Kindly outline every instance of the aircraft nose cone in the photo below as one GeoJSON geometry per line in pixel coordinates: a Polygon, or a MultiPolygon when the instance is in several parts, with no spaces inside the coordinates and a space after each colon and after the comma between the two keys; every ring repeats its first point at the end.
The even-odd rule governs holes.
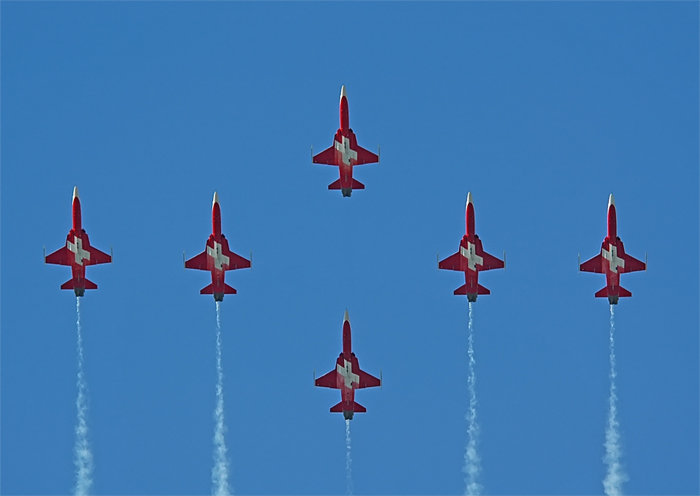
{"type": "Polygon", "coordinates": [[[79,194],[77,184],[74,188],[73,192],[73,196],[72,198],[74,201],[77,197],[79,200],[79,194]]]}
{"type": "Polygon", "coordinates": [[[346,90],[344,85],[342,85],[341,88],[341,93],[340,98],[346,97],[346,90]]]}
{"type": "Polygon", "coordinates": [[[349,315],[347,309],[345,311],[344,318],[344,322],[349,322],[349,315]]]}
{"type": "Polygon", "coordinates": [[[471,192],[468,192],[466,203],[467,205],[471,203],[473,203],[472,196],[471,192]]]}
{"type": "Polygon", "coordinates": [[[609,209],[611,205],[614,206],[615,204],[614,197],[612,193],[611,193],[609,197],[608,207],[609,209]]]}
{"type": "Polygon", "coordinates": [[[215,190],[213,197],[213,202],[212,207],[215,204],[219,203],[218,193],[215,190]]]}

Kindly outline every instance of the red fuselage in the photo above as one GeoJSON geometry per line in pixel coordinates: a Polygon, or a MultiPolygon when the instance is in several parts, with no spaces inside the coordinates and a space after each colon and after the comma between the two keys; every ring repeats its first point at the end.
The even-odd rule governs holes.
{"type": "Polygon", "coordinates": [[[467,294],[477,294],[478,284],[478,275],[477,264],[483,264],[483,258],[476,255],[483,251],[482,245],[481,241],[475,231],[475,219],[474,206],[472,202],[468,202],[465,214],[465,234],[460,243],[459,252],[463,255],[462,260],[465,278],[465,282],[467,294]]]}
{"type": "Polygon", "coordinates": [[[614,204],[610,204],[608,208],[607,219],[607,235],[601,246],[602,262],[602,269],[606,276],[607,295],[610,301],[616,303],[620,296],[626,296],[626,290],[622,289],[620,285],[620,275],[625,266],[625,253],[623,243],[617,235],[616,208],[614,204]]]}
{"type": "Polygon", "coordinates": [[[355,390],[359,384],[359,376],[356,372],[360,370],[358,360],[352,351],[351,340],[351,330],[349,321],[345,321],[343,325],[343,351],[338,358],[336,366],[337,373],[337,384],[341,394],[341,399],[343,406],[343,412],[353,412],[353,407],[355,395],[355,390]]]}
{"type": "Polygon", "coordinates": [[[221,295],[222,300],[225,289],[225,272],[229,267],[229,257],[223,255],[229,251],[228,242],[222,233],[221,228],[221,210],[219,202],[215,201],[212,207],[212,232],[207,241],[205,250],[209,256],[207,258],[207,265],[211,273],[213,295],[217,296],[221,295]]]}
{"type": "Polygon", "coordinates": [[[340,127],[336,133],[334,140],[336,162],[339,167],[341,192],[342,190],[344,195],[352,189],[352,183],[353,167],[357,162],[357,139],[349,124],[349,108],[347,96],[342,95],[340,101],[340,107],[339,111],[340,117],[340,127]]]}
{"type": "Polygon", "coordinates": [[[89,260],[90,256],[89,249],[90,245],[87,233],[82,229],[81,206],[79,197],[74,197],[72,205],[72,223],[73,227],[67,236],[66,247],[75,256],[69,256],[71,266],[73,287],[77,292],[84,293],[85,287],[85,260],[89,260]]]}

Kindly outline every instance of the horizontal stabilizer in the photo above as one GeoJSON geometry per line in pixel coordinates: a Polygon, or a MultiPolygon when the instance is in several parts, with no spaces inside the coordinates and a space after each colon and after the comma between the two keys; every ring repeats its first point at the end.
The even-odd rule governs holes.
{"type": "MultiPolygon", "coordinates": [[[[214,289],[213,284],[211,284],[200,290],[200,294],[214,294],[214,289]]],[[[224,289],[223,293],[226,294],[237,294],[236,290],[230,286],[226,284],[224,284],[224,289]]]]}
{"type": "MultiPolygon", "coordinates": [[[[454,295],[460,295],[475,294],[473,293],[468,293],[467,286],[466,284],[454,290],[454,295]]],[[[489,295],[491,291],[481,285],[477,285],[477,290],[476,294],[481,295],[489,295]]]]}
{"type": "Polygon", "coordinates": [[[456,295],[466,295],[467,293],[467,288],[466,284],[462,286],[461,286],[455,290],[453,294],[456,295]]]}
{"type": "MultiPolygon", "coordinates": [[[[78,289],[96,289],[99,287],[94,283],[86,279],[82,279],[83,285],[77,285],[78,289]]],[[[76,284],[74,284],[74,280],[72,279],[61,285],[60,289],[70,290],[76,288],[76,284]]]]}
{"type": "MultiPolygon", "coordinates": [[[[353,178],[352,180],[352,184],[351,189],[365,189],[365,185],[353,178]]],[[[328,188],[330,190],[341,190],[341,183],[340,179],[339,179],[329,185],[328,188]]]]}
{"type": "Polygon", "coordinates": [[[348,410],[348,406],[345,402],[341,401],[341,402],[330,408],[330,413],[341,413],[345,411],[352,411],[358,413],[366,413],[366,408],[354,401],[351,406],[352,410],[348,410]]]}
{"type": "MultiPolygon", "coordinates": [[[[620,286],[618,288],[618,295],[616,296],[623,297],[631,297],[632,293],[624,288],[620,286]]],[[[595,297],[608,297],[609,295],[608,289],[609,288],[605,287],[595,293],[595,297]]]]}

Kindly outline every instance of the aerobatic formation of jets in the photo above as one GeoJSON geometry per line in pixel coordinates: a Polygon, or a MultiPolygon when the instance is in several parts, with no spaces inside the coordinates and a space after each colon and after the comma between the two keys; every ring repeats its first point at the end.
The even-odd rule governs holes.
{"type": "MultiPolygon", "coordinates": [[[[466,198],[465,231],[457,252],[438,263],[438,268],[464,273],[464,284],[455,290],[453,294],[466,296],[469,303],[476,302],[478,295],[487,295],[491,292],[479,283],[479,272],[506,267],[504,250],[502,260],[486,252],[475,229],[475,212],[471,191],[466,198]]],[[[221,206],[215,191],[212,206],[212,229],[203,252],[187,260],[183,252],[184,268],[211,272],[211,283],[200,290],[200,294],[211,294],[217,303],[223,301],[225,294],[236,294],[236,290],[224,282],[226,271],[251,267],[252,260],[240,256],[230,250],[228,241],[222,231],[221,206]]],[[[340,190],[343,197],[350,197],[353,190],[364,189],[365,185],[353,178],[353,166],[379,162],[379,153],[375,154],[359,146],[355,134],[349,124],[349,109],[346,91],[343,85],[340,97],[340,127],[335,134],[332,146],[314,156],[311,152],[312,163],[338,166],[339,178],[328,186],[328,190],[340,190]]],[[[617,305],[620,297],[631,297],[631,292],[620,286],[620,277],[622,273],[646,270],[646,263],[627,254],[617,232],[616,208],[613,195],[609,196],[607,220],[607,235],[603,241],[600,254],[581,264],[579,256],[579,271],[605,274],[607,283],[594,297],[607,297],[611,305],[617,305]]],[[[72,279],[61,285],[61,289],[72,289],[77,297],[83,297],[86,289],[97,289],[97,285],[86,278],[86,266],[112,262],[112,256],[92,246],[82,225],[80,200],[77,186],[73,189],[72,208],[72,228],[68,234],[65,246],[44,257],[45,263],[71,266],[72,279]]],[[[342,329],[342,351],[337,359],[335,369],[314,380],[315,386],[341,390],[341,402],[330,408],[331,412],[342,413],[346,420],[352,420],[355,413],[366,412],[366,408],[355,401],[356,389],[382,386],[382,380],[360,369],[358,360],[352,349],[350,320],[346,309],[342,329]]]]}
{"type": "MultiPolygon", "coordinates": [[[[454,295],[465,295],[469,302],[476,302],[478,295],[487,295],[491,292],[478,282],[479,272],[505,267],[505,250],[503,261],[484,251],[481,240],[475,230],[474,202],[470,191],[467,195],[465,217],[466,227],[457,252],[438,263],[439,269],[463,272],[465,284],[454,290],[454,295]]],[[[359,146],[355,134],[349,124],[349,107],[345,86],[341,86],[340,100],[340,127],[335,134],[332,146],[312,157],[312,163],[338,166],[340,178],[328,186],[329,190],[341,190],[343,197],[350,197],[354,189],[364,189],[365,185],[353,178],[353,166],[379,162],[379,156],[359,146]]],[[[97,285],[85,277],[86,266],[112,262],[112,256],[91,246],[86,232],[82,227],[80,199],[77,186],[73,190],[72,207],[73,226],[68,234],[65,246],[44,257],[45,263],[71,266],[72,278],[62,285],[60,289],[73,289],[77,297],[84,296],[85,289],[97,289],[97,285]]],[[[212,206],[212,233],[207,240],[205,251],[184,262],[185,268],[202,270],[211,272],[211,284],[200,290],[200,294],[212,294],[215,301],[222,302],[225,294],[236,294],[236,290],[224,282],[226,271],[251,267],[251,261],[231,251],[221,228],[221,207],[215,191],[212,206]]],[[[629,297],[632,293],[620,286],[620,274],[628,272],[646,270],[646,263],[626,254],[623,243],[617,234],[616,207],[611,193],[608,205],[608,233],[601,246],[601,253],[578,266],[580,271],[606,274],[607,285],[595,294],[596,297],[608,297],[610,304],[617,304],[620,297],[629,297]]],[[[342,402],[331,408],[331,412],[342,412],[346,419],[352,419],[354,412],[366,412],[365,408],[354,401],[354,389],[380,386],[382,381],[362,371],[350,346],[350,322],[346,311],[343,326],[343,350],[338,359],[336,369],[314,381],[316,386],[341,389],[342,402]]]]}

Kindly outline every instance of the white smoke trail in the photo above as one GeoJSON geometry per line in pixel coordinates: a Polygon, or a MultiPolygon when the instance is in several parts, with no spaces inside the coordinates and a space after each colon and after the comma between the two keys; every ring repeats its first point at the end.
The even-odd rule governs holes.
{"type": "Polygon", "coordinates": [[[481,494],[482,487],[477,481],[481,469],[480,464],[480,459],[477,452],[477,440],[479,432],[479,428],[476,417],[476,408],[477,404],[475,386],[475,364],[473,344],[473,314],[472,303],[469,301],[469,330],[468,343],[469,371],[468,384],[470,397],[469,404],[469,410],[465,417],[468,422],[468,441],[465,453],[463,471],[465,475],[465,495],[470,496],[475,496],[481,494]]]}
{"type": "Polygon", "coordinates": [[[351,445],[350,428],[350,419],[345,419],[346,427],[346,432],[345,430],[346,438],[346,490],[348,495],[353,495],[352,470],[351,445]]]}
{"type": "Polygon", "coordinates": [[[84,496],[89,494],[92,483],[92,478],[93,458],[88,439],[87,414],[87,386],[84,378],[83,365],[83,358],[82,335],[80,304],[80,297],[76,297],[77,319],[77,345],[78,367],[77,382],[78,394],[76,402],[77,410],[77,424],[75,430],[76,436],[74,449],[76,472],[76,484],[74,492],[75,496],[84,496]]]}
{"type": "Polygon", "coordinates": [[[216,405],[214,414],[215,422],[214,445],[214,466],[212,470],[212,494],[216,496],[228,496],[230,492],[228,481],[229,469],[225,439],[226,426],[224,420],[223,377],[221,354],[221,335],[220,312],[220,302],[216,301],[216,352],[217,374],[216,399],[216,405]]]}
{"type": "Polygon", "coordinates": [[[605,448],[606,452],[604,459],[607,466],[607,473],[603,481],[605,494],[608,496],[615,496],[622,495],[622,484],[629,479],[623,470],[620,460],[622,453],[620,443],[619,421],[617,419],[617,400],[615,380],[616,378],[616,366],[614,344],[614,333],[615,329],[614,310],[614,306],[610,304],[610,335],[609,339],[610,349],[610,385],[609,412],[605,440],[605,448]]]}

